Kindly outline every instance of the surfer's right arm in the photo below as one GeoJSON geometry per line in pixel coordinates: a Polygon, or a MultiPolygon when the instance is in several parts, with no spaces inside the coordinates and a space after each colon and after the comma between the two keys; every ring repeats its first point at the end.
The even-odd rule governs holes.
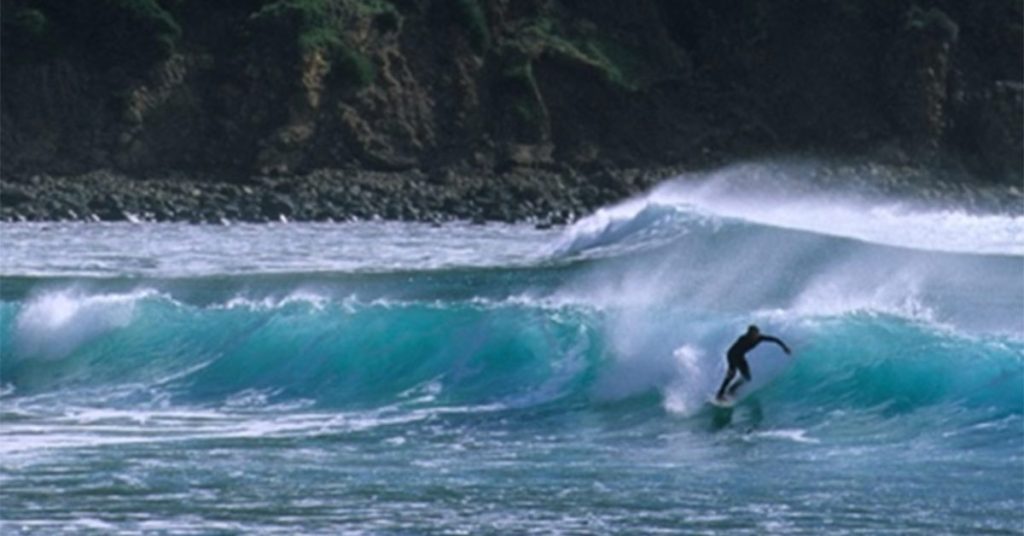
{"type": "Polygon", "coordinates": [[[787,355],[791,355],[791,350],[784,342],[777,338],[772,336],[762,335],[759,341],[767,341],[775,343],[779,345],[784,351],[787,355]]]}

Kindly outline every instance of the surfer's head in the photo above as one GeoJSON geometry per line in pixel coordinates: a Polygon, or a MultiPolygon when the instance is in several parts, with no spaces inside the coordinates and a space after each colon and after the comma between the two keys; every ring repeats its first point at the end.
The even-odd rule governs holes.
{"type": "Polygon", "coordinates": [[[750,336],[758,336],[760,333],[759,329],[755,324],[754,326],[753,324],[748,326],[747,335],[750,336]]]}

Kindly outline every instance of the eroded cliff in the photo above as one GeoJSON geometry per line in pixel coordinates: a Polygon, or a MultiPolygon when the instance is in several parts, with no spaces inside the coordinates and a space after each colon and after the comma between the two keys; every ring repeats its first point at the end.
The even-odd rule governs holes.
{"type": "Polygon", "coordinates": [[[104,168],[132,176],[182,174],[242,179],[259,175],[291,176],[320,169],[480,173],[495,176],[519,168],[584,170],[710,164],[744,157],[783,154],[843,155],[911,165],[963,166],[976,180],[1016,185],[1022,175],[1022,2],[860,1],[498,0],[264,0],[205,2],[186,0],[98,0],[94,2],[15,0],[3,3],[2,174],[9,180],[40,173],[71,175],[104,168]]]}

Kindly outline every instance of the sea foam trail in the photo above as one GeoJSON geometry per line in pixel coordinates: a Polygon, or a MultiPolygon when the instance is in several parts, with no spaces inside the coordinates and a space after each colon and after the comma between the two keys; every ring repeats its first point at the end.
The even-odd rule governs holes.
{"type": "Polygon", "coordinates": [[[128,276],[154,278],[201,277],[254,274],[378,273],[459,268],[474,269],[531,265],[545,260],[548,245],[558,230],[539,230],[528,224],[490,224],[484,227],[454,222],[443,227],[404,222],[371,222],[284,224],[243,224],[227,226],[192,225],[181,223],[55,223],[28,223],[4,226],[4,255],[0,257],[0,275],[7,277],[109,277],[128,276]]]}

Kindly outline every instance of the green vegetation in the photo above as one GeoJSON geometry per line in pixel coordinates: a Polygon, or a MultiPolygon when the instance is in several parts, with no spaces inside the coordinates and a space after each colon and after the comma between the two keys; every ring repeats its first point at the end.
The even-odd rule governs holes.
{"type": "MultiPolygon", "coordinates": [[[[196,0],[95,0],[87,1],[37,0],[13,0],[5,4],[1,35],[4,60],[18,62],[44,61],[59,55],[82,58],[104,69],[115,68],[137,73],[175,53],[182,31],[172,12],[184,17],[201,11],[202,5],[196,0]]],[[[358,18],[372,17],[382,29],[397,29],[400,19],[393,5],[387,0],[249,0],[253,34],[276,48],[291,42],[300,55],[319,50],[331,63],[335,74],[357,87],[368,85],[376,76],[372,62],[354,47],[345,33],[358,18]]],[[[237,9],[247,10],[247,5],[238,5],[237,9]]]]}
{"type": "Polygon", "coordinates": [[[172,16],[155,0],[97,0],[89,2],[62,2],[43,0],[24,0],[11,3],[9,8],[15,13],[13,17],[3,17],[3,47],[8,50],[31,51],[28,57],[14,59],[42,59],[59,54],[83,56],[105,68],[118,67],[130,70],[142,69],[173,54],[182,30],[172,16]]]}
{"type": "Polygon", "coordinates": [[[532,64],[530,58],[511,53],[506,59],[507,63],[501,71],[500,84],[499,89],[503,99],[505,99],[515,124],[518,125],[523,139],[528,139],[545,128],[546,118],[533,73],[532,64]]]}
{"type": "Polygon", "coordinates": [[[467,32],[472,46],[478,52],[484,52],[489,48],[491,41],[491,37],[485,13],[478,0],[452,0],[452,5],[456,18],[456,22],[462,26],[467,32]]]}
{"type": "Polygon", "coordinates": [[[397,19],[392,5],[380,0],[278,0],[266,4],[250,17],[261,30],[274,34],[275,38],[288,39],[293,35],[295,45],[300,53],[321,52],[328,58],[335,69],[335,74],[357,87],[363,87],[371,83],[376,75],[374,66],[370,60],[349,44],[345,38],[346,26],[353,17],[381,15],[388,19],[397,19]]]}
{"type": "Polygon", "coordinates": [[[653,68],[642,52],[634,49],[598,32],[596,28],[584,26],[574,31],[566,31],[556,20],[549,18],[541,18],[523,30],[521,37],[536,54],[545,53],[571,63],[583,65],[596,70],[608,82],[620,88],[631,91],[638,89],[650,81],[654,77],[653,68]]]}
{"type": "Polygon", "coordinates": [[[14,20],[13,24],[19,29],[29,35],[37,38],[45,35],[49,23],[44,13],[38,9],[28,8],[23,8],[14,14],[14,20]]]}
{"type": "MultiPolygon", "coordinates": [[[[109,21],[117,27],[111,28],[117,35],[127,39],[124,43],[124,48],[133,47],[134,53],[140,55],[141,62],[148,63],[167,58],[174,52],[176,43],[181,34],[181,28],[169,13],[162,8],[155,0],[107,0],[99,4],[107,4],[109,21]]],[[[131,53],[130,49],[123,52],[131,53]]]]}
{"type": "Polygon", "coordinates": [[[345,45],[339,28],[334,27],[331,9],[335,3],[328,0],[280,0],[266,4],[252,15],[253,21],[263,25],[265,29],[276,29],[286,34],[294,33],[297,39],[295,43],[301,51],[306,52],[316,49],[328,50],[345,45]]]}
{"type": "Polygon", "coordinates": [[[650,80],[650,64],[642,52],[605,37],[596,36],[584,41],[583,46],[584,53],[589,57],[594,59],[601,68],[602,72],[608,81],[620,87],[632,90],[637,89],[650,80]]]}
{"type": "Polygon", "coordinates": [[[7,58],[7,51],[14,50],[23,51],[16,58],[23,61],[44,59],[54,53],[53,33],[50,27],[51,23],[43,12],[34,8],[21,8],[14,12],[13,16],[5,15],[2,20],[3,24],[1,33],[3,40],[2,47],[7,58]]]}
{"type": "Polygon", "coordinates": [[[373,63],[364,55],[357,52],[349,47],[343,47],[335,50],[332,56],[332,61],[337,73],[354,86],[359,88],[364,87],[372,83],[376,76],[376,69],[373,63]]]}

